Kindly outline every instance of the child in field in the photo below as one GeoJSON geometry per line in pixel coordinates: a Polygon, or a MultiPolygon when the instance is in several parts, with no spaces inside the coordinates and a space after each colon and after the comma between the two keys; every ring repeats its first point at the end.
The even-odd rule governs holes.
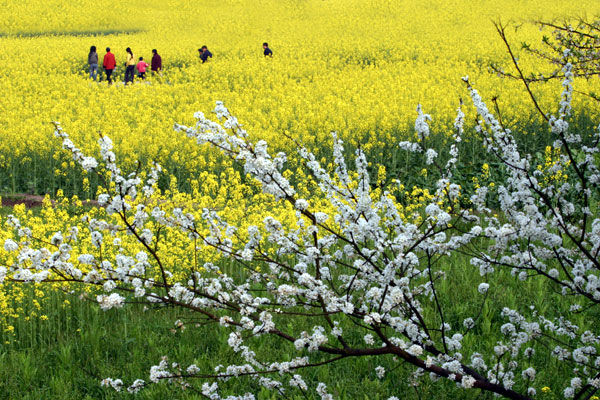
{"type": "Polygon", "coordinates": [[[143,57],[139,57],[139,62],[138,62],[136,67],[138,71],[138,78],[144,80],[146,75],[146,69],[148,68],[149,64],[147,64],[144,60],[143,62],[143,57]]]}
{"type": "Polygon", "coordinates": [[[267,42],[265,42],[263,43],[264,55],[265,57],[270,56],[268,57],[273,57],[273,53],[269,46],[267,42]]]}
{"type": "Polygon", "coordinates": [[[211,58],[213,57],[212,53],[208,50],[207,46],[203,46],[199,49],[198,49],[200,60],[204,63],[208,60],[209,56],[211,58]]]}

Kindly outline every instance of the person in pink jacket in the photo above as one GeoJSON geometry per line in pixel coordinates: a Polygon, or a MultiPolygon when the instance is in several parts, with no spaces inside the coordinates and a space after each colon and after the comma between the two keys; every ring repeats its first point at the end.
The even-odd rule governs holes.
{"type": "Polygon", "coordinates": [[[138,71],[138,77],[143,80],[145,79],[146,75],[146,70],[149,66],[143,59],[143,57],[140,57],[136,67],[138,71]]]}

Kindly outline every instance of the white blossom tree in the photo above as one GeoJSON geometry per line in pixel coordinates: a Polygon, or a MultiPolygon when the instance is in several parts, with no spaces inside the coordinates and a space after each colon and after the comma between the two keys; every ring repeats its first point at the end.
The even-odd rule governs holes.
{"type": "MultiPolygon", "coordinates": [[[[124,384],[120,379],[106,378],[101,384],[134,392],[163,379],[185,387],[196,384],[207,399],[254,399],[251,393],[225,397],[221,387],[224,381],[246,377],[271,390],[283,392],[316,392],[323,400],[332,398],[324,381],[310,387],[302,372],[309,367],[362,357],[388,355],[415,368],[415,375],[453,381],[464,389],[475,388],[513,399],[534,398],[536,374],[545,365],[532,365],[534,352],[543,352],[573,366],[563,385],[565,398],[588,399],[600,388],[600,330],[595,322],[583,327],[570,321],[576,312],[596,319],[600,295],[600,219],[596,215],[600,179],[598,151],[600,132],[587,136],[568,130],[573,77],[571,63],[564,63],[564,83],[557,116],[547,116],[550,131],[562,155],[550,169],[568,171],[570,178],[561,183],[540,181],[543,174],[519,148],[513,135],[488,108],[479,94],[464,77],[479,119],[476,128],[491,158],[501,161],[508,177],[493,193],[484,187],[466,195],[454,177],[465,120],[461,105],[456,116],[454,139],[447,162],[439,165],[437,152],[427,147],[430,117],[419,108],[415,128],[420,141],[399,143],[403,149],[423,154],[424,162],[440,170],[433,199],[424,207],[422,218],[401,218],[396,200],[390,193],[373,191],[366,156],[359,148],[354,155],[354,171],[349,171],[342,141],[333,133],[333,172],[322,166],[310,151],[298,144],[298,156],[318,184],[319,208],[311,198],[302,198],[282,172],[287,161],[286,153],[270,154],[265,141],[251,141],[239,121],[218,101],[215,122],[196,112],[194,128],[177,124],[174,128],[202,145],[210,145],[241,165],[275,200],[289,203],[296,211],[295,226],[288,226],[272,216],[242,232],[213,210],[205,209],[200,220],[178,208],[171,209],[164,203],[147,208],[161,171],[157,164],[144,180],[136,171],[125,175],[118,167],[109,137],[100,137],[101,162],[82,153],[57,123],[55,133],[76,161],[87,171],[108,171],[106,191],[97,200],[118,222],[89,219],[89,236],[98,252],[70,258],[80,232],[73,230],[66,239],[59,231],[47,244],[40,244],[15,216],[8,219],[20,240],[5,239],[5,250],[18,253],[14,264],[0,268],[0,278],[19,282],[64,281],[100,286],[106,293],[96,296],[102,310],[123,307],[129,300],[172,306],[187,310],[229,332],[228,344],[239,357],[239,363],[222,366],[217,359],[213,367],[169,363],[166,357],[150,369],[149,379],[124,384]],[[497,328],[503,338],[485,353],[464,344],[464,338],[476,333],[483,314],[449,315],[439,288],[443,280],[453,282],[452,268],[446,261],[455,254],[467,254],[482,277],[474,302],[484,304],[495,273],[507,268],[518,280],[543,279],[564,295],[561,299],[571,310],[548,317],[524,304],[520,309],[503,308],[497,328]],[[204,273],[192,268],[187,276],[178,280],[157,249],[158,236],[147,226],[154,225],[184,230],[190,241],[197,241],[235,262],[243,274],[225,274],[211,262],[203,264],[204,273]],[[102,258],[105,238],[122,229],[137,239],[144,249],[136,254],[119,254],[113,259],[102,258]],[[258,356],[251,346],[256,340],[286,342],[289,360],[258,356]],[[470,207],[462,206],[458,199],[469,195],[470,207]],[[490,200],[500,204],[500,210],[489,209],[490,200]],[[462,324],[449,324],[460,317],[462,324]]],[[[386,379],[386,370],[379,365],[374,371],[380,379],[386,379]]]]}

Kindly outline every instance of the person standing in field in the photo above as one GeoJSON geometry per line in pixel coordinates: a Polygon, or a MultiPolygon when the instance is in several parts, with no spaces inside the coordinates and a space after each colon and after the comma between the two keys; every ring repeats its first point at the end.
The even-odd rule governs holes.
{"type": "Polygon", "coordinates": [[[112,82],[112,74],[116,66],[116,62],[114,54],[111,51],[109,47],[106,48],[106,53],[103,60],[103,65],[108,83],[111,84],[112,82]]]}
{"type": "Polygon", "coordinates": [[[95,81],[97,80],[98,68],[98,55],[96,51],[96,46],[91,46],[90,51],[88,55],[88,59],[90,78],[94,80],[95,81]]]}
{"type": "Polygon", "coordinates": [[[153,54],[151,62],[151,70],[153,76],[161,71],[162,71],[162,60],[160,55],[158,54],[156,49],[153,49],[152,52],[153,54]]]}
{"type": "Polygon", "coordinates": [[[138,71],[138,78],[145,80],[146,72],[147,67],[149,66],[143,59],[143,57],[139,57],[139,62],[138,62],[136,67],[138,71]]]}
{"type": "Polygon", "coordinates": [[[125,85],[129,82],[133,83],[134,77],[134,71],[136,64],[135,58],[133,53],[131,49],[128,47],[126,48],[127,56],[125,66],[126,66],[125,77],[125,85]]]}
{"type": "Polygon", "coordinates": [[[211,59],[213,56],[213,54],[208,50],[206,44],[199,49],[198,50],[200,54],[200,56],[199,56],[202,61],[202,63],[204,63],[208,60],[209,56],[211,59]]]}
{"type": "Polygon", "coordinates": [[[265,57],[270,56],[268,57],[273,57],[273,53],[269,46],[267,42],[265,42],[263,43],[264,55],[265,57]]]}

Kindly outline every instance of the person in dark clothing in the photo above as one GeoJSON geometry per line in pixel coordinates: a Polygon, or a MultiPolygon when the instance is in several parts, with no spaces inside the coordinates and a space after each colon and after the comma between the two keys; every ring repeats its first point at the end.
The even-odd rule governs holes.
{"type": "Polygon", "coordinates": [[[158,54],[156,49],[153,49],[152,52],[153,54],[151,62],[151,69],[152,75],[154,75],[161,71],[162,71],[162,60],[160,55],[158,54]]]}
{"type": "Polygon", "coordinates": [[[198,50],[200,54],[200,58],[202,61],[202,63],[204,63],[208,60],[209,56],[211,59],[213,56],[213,55],[207,48],[207,46],[203,46],[199,49],[198,50]]]}
{"type": "Polygon", "coordinates": [[[91,46],[90,51],[88,55],[88,59],[90,78],[94,80],[95,81],[97,80],[98,68],[98,55],[96,51],[96,46],[91,46]]]}
{"type": "Polygon", "coordinates": [[[106,53],[103,60],[103,65],[108,83],[110,84],[112,83],[112,79],[111,77],[114,70],[116,66],[116,62],[114,54],[112,53],[111,52],[109,47],[106,48],[106,53]]]}
{"type": "Polygon", "coordinates": [[[273,57],[273,53],[269,46],[267,42],[265,42],[263,43],[264,55],[265,57],[270,56],[268,57],[273,57]]]}

